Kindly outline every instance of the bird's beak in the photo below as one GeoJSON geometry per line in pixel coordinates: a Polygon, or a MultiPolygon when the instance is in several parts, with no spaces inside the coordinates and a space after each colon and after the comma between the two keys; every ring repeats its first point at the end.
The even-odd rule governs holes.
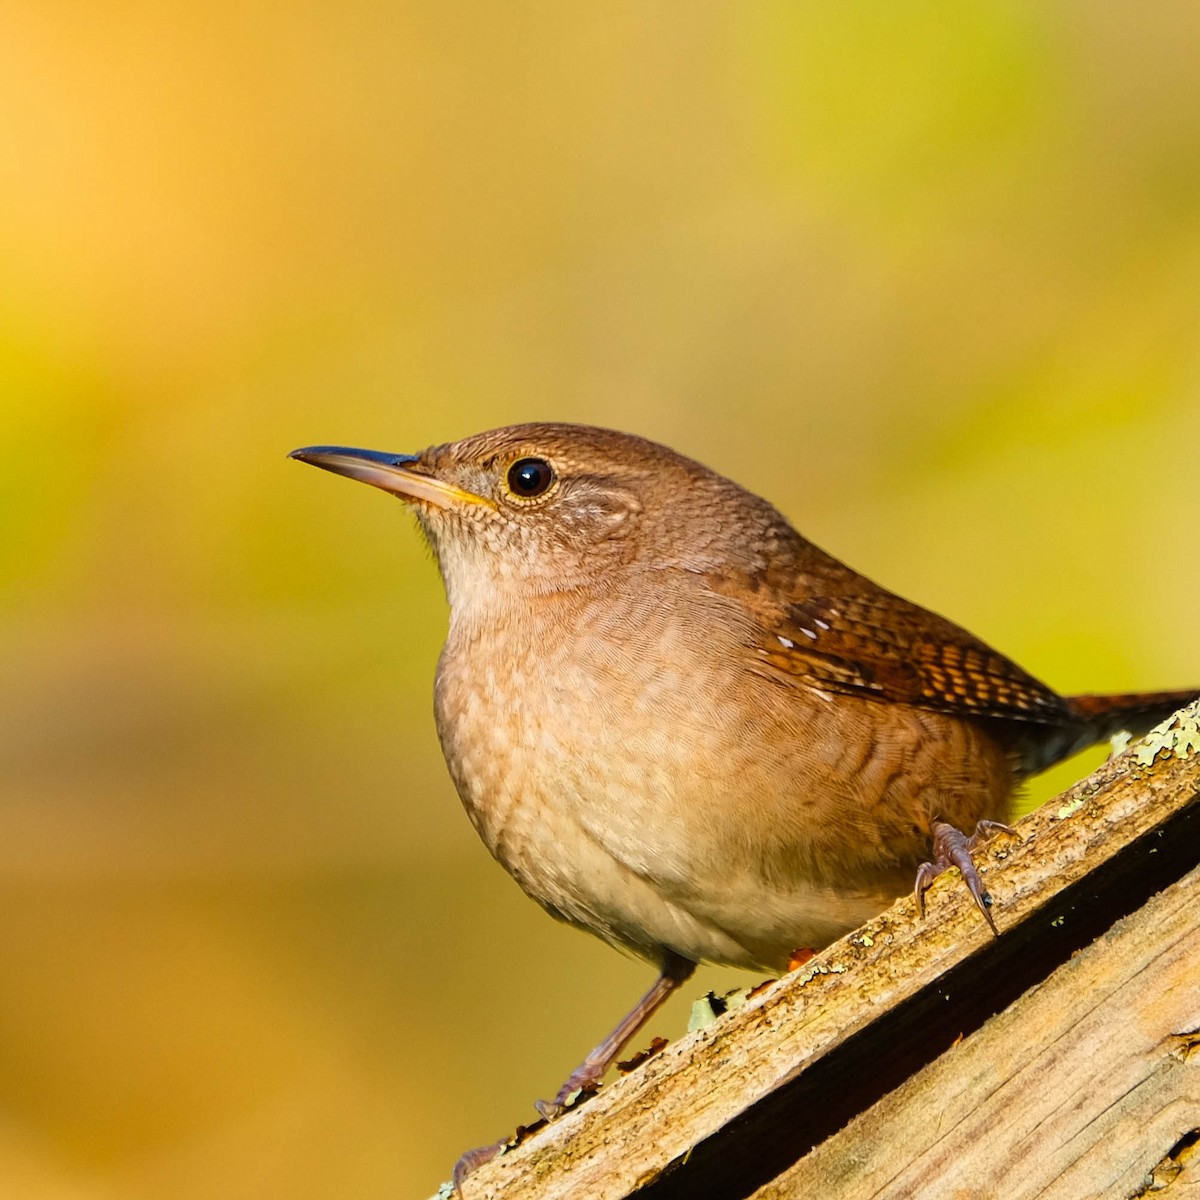
{"type": "Polygon", "coordinates": [[[412,468],[418,460],[416,456],[334,446],[313,446],[294,450],[288,457],[367,483],[407,500],[423,501],[439,507],[449,508],[467,504],[494,506],[491,501],[412,468]]]}

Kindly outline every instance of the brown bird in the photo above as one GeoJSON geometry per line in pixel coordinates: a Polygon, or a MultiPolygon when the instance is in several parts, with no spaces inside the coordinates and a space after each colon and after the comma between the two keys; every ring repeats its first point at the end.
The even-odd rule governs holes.
{"type": "Polygon", "coordinates": [[[489,849],[525,891],[551,914],[649,960],[661,971],[657,982],[542,1110],[553,1116],[577,1089],[595,1085],[629,1038],[701,961],[780,972],[798,947],[821,948],[885,908],[916,881],[918,898],[940,869],[957,864],[989,922],[989,898],[969,858],[973,829],[985,833],[1008,816],[1014,789],[1027,777],[1120,729],[1143,733],[1197,693],[1064,698],[960,627],[875,585],[801,537],[773,506],[695,461],[637,436],[563,423],[505,427],[409,456],[335,447],[297,449],[292,457],[392,492],[410,504],[436,555],[450,604],[449,631],[434,683],[436,723],[449,771],[470,818],[489,849]]]}

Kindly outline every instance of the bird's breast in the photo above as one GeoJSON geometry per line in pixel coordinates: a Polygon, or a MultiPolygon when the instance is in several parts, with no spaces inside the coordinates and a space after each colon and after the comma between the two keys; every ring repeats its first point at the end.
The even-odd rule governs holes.
{"type": "Polygon", "coordinates": [[[796,946],[825,944],[903,892],[925,846],[931,809],[967,827],[980,816],[1000,816],[1011,781],[1001,755],[977,736],[974,727],[940,715],[843,696],[836,699],[757,674],[736,614],[714,612],[666,593],[632,611],[614,604],[574,605],[569,620],[518,620],[452,629],[436,677],[436,720],[449,769],[468,813],[488,848],[530,895],[559,916],[650,956],[661,945],[689,957],[758,965],[779,963],[796,946]]]}
{"type": "Polygon", "coordinates": [[[439,665],[436,689],[437,726],[450,772],[470,817],[487,846],[529,894],[558,915],[653,958],[656,946],[685,946],[697,957],[727,958],[739,952],[724,933],[698,933],[693,918],[669,900],[673,888],[692,889],[694,847],[706,837],[708,798],[729,787],[723,742],[729,737],[728,722],[718,718],[712,700],[723,688],[696,650],[702,644],[666,597],[656,597],[635,612],[614,604],[574,605],[569,620],[495,622],[483,627],[453,627],[439,665]],[[707,671],[706,700],[696,693],[696,671],[707,671]]]}
{"type": "MultiPolygon", "coordinates": [[[[439,665],[436,690],[436,721],[449,768],[468,812],[488,847],[519,879],[530,874],[531,861],[578,852],[577,841],[598,826],[621,826],[641,811],[652,792],[665,800],[675,789],[667,777],[672,764],[679,767],[678,743],[673,754],[669,735],[688,687],[683,666],[672,667],[669,624],[659,619],[655,630],[613,629],[606,614],[576,613],[572,623],[547,621],[536,628],[519,621],[449,639],[439,665]],[[650,657],[639,644],[652,636],[659,652],[650,657]]],[[[642,827],[637,839],[650,842],[653,830],[642,827]]]]}

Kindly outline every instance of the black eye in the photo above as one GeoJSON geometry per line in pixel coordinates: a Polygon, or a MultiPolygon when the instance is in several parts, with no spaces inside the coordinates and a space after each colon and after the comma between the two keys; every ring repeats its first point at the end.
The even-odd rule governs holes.
{"type": "Polygon", "coordinates": [[[514,495],[523,498],[532,498],[544,494],[555,480],[554,471],[547,461],[537,458],[525,458],[517,461],[509,468],[507,479],[509,488],[514,495]]]}

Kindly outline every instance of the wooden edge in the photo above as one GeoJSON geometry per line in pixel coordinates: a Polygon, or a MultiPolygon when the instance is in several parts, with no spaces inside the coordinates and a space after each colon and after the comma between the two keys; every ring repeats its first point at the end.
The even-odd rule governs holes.
{"type": "Polygon", "coordinates": [[[754,1194],[754,1200],[789,1200],[793,1197],[836,1196],[838,1200],[945,1200],[965,1196],[1003,1196],[1007,1200],[1075,1200],[1079,1197],[1133,1196],[1159,1163],[1200,1127],[1200,989],[1196,985],[1196,946],[1200,931],[1200,871],[1199,867],[1152,898],[963,1041],[955,1045],[754,1194]]]}
{"type": "MultiPolygon", "coordinates": [[[[921,921],[908,897],[718,1021],[681,1039],[638,1069],[472,1174],[462,1186],[465,1200],[567,1197],[618,1198],[644,1187],[656,1197],[746,1196],[942,1051],[961,1032],[970,1032],[1151,894],[1186,873],[1200,856],[1200,754],[1173,753],[1168,735],[1151,765],[1138,764],[1139,746],[1132,747],[1016,825],[1016,837],[999,835],[976,857],[993,897],[1001,938],[991,936],[954,871],[940,878],[927,896],[928,920],[921,921]],[[770,1141],[751,1142],[755,1164],[751,1171],[728,1149],[754,1124],[761,1124],[770,1141]],[[865,1046],[868,1058],[855,1072],[842,1069],[865,1046]],[[871,1087],[881,1048],[889,1069],[871,1087]],[[1178,837],[1180,820],[1190,821],[1190,836],[1178,837]]],[[[1200,707],[1184,709],[1194,723],[1200,707]]]]}

